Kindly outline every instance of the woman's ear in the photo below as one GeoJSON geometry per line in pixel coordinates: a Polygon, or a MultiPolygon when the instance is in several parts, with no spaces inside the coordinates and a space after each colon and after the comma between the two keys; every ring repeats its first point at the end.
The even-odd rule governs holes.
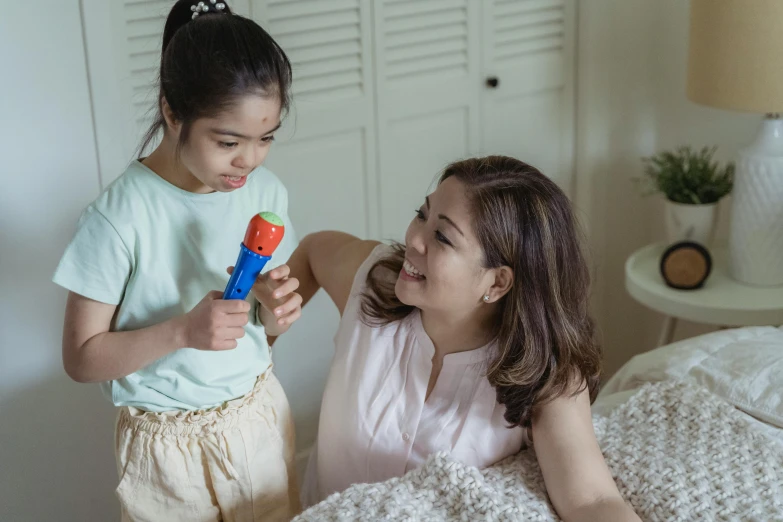
{"type": "Polygon", "coordinates": [[[164,96],[161,102],[161,112],[166,124],[167,130],[171,131],[173,137],[178,141],[181,128],[181,123],[176,118],[170,106],[164,96]]]}
{"type": "Polygon", "coordinates": [[[503,266],[491,270],[494,276],[494,280],[491,286],[485,294],[484,302],[489,303],[497,302],[509,292],[513,285],[513,270],[507,266],[503,266]]]}

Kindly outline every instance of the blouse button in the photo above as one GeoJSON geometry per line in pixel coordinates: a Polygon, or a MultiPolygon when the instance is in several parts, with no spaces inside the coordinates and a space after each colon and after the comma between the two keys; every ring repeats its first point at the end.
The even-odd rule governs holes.
{"type": "Polygon", "coordinates": [[[408,440],[409,442],[410,437],[408,433],[403,433],[402,435],[402,439],[407,442],[408,440]]]}

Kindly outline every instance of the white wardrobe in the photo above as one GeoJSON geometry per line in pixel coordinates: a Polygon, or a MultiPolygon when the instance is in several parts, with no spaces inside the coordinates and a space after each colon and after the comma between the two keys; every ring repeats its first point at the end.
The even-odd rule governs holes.
{"type": "MultiPolygon", "coordinates": [[[[293,106],[266,163],[289,187],[291,217],[300,237],[316,230],[339,229],[367,238],[401,239],[410,220],[445,164],[472,155],[507,154],[536,165],[573,197],[575,0],[228,0],[234,11],[254,18],[277,39],[294,64],[293,106]]],[[[163,22],[173,0],[83,0],[83,19],[101,178],[104,187],[120,173],[132,157],[155,101],[153,81],[157,71],[163,22]]],[[[305,451],[314,441],[321,394],[328,369],[338,315],[322,292],[307,308],[297,327],[274,345],[276,371],[286,389],[297,419],[299,449],[305,451]]]]}

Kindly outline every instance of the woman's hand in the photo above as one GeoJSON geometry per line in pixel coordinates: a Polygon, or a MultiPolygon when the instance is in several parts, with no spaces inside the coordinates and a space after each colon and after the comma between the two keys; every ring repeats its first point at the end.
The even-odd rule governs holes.
{"type": "MultiPolygon", "coordinates": [[[[259,275],[252,289],[253,295],[260,304],[258,318],[265,328],[267,335],[271,337],[276,337],[288,330],[293,323],[301,317],[302,298],[296,291],[300,285],[298,279],[290,277],[290,268],[286,265],[282,265],[266,273],[259,275]]],[[[228,274],[233,273],[233,267],[228,267],[228,274]]]]}

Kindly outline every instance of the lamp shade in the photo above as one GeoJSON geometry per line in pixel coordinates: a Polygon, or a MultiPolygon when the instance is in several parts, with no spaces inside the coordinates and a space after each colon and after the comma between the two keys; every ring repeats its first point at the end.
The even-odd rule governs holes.
{"type": "Polygon", "coordinates": [[[691,0],[687,94],[689,99],[697,103],[721,108],[762,113],[783,113],[783,0],[691,0]]]}

